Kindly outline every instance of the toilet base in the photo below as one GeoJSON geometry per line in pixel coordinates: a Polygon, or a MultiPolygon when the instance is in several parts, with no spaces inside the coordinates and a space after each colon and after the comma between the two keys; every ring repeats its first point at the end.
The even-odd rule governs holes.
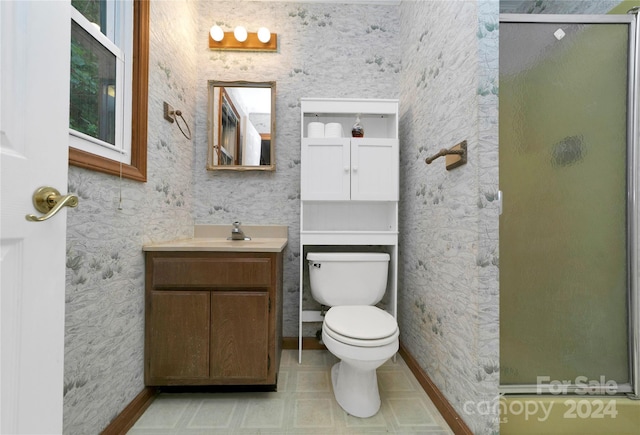
{"type": "Polygon", "coordinates": [[[331,375],[334,392],[335,397],[338,403],[347,413],[356,417],[365,418],[371,417],[377,413],[381,404],[378,387],[376,370],[362,370],[354,367],[344,360],[334,364],[331,370],[331,375]]]}

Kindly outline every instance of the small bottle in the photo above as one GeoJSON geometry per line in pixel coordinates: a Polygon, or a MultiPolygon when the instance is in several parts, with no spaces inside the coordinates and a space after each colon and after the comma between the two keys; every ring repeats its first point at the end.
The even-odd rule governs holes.
{"type": "Polygon", "coordinates": [[[364,135],[364,129],[361,124],[360,119],[360,114],[358,114],[357,117],[356,121],[352,128],[352,137],[363,137],[364,135]]]}

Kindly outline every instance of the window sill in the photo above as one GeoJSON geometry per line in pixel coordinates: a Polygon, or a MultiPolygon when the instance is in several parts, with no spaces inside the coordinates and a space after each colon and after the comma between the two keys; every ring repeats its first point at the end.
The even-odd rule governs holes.
{"type": "Polygon", "coordinates": [[[120,176],[122,169],[122,177],[125,178],[143,182],[147,182],[146,173],[146,156],[142,159],[138,156],[132,156],[132,165],[122,163],[112,160],[74,148],[69,148],[69,164],[75,166],[84,168],[112,175],[120,176]]]}

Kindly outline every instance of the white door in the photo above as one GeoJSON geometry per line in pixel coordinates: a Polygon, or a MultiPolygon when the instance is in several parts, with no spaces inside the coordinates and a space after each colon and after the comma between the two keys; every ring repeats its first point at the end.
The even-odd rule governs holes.
{"type": "Polygon", "coordinates": [[[351,200],[360,200],[397,201],[399,197],[398,177],[399,163],[399,147],[397,139],[381,139],[353,138],[351,146],[351,200]]]}
{"type": "Polygon", "coordinates": [[[32,205],[32,193],[41,186],[52,186],[64,194],[67,188],[70,40],[69,1],[4,1],[0,3],[1,44],[0,49],[0,158],[1,162],[0,207],[0,257],[1,275],[0,298],[1,321],[0,432],[4,434],[27,433],[62,433],[66,210],[43,222],[28,222],[24,216],[28,214],[42,215],[32,205]]]}
{"type": "Polygon", "coordinates": [[[306,200],[350,200],[350,139],[304,138],[302,142],[301,159],[301,199],[306,200]]]}

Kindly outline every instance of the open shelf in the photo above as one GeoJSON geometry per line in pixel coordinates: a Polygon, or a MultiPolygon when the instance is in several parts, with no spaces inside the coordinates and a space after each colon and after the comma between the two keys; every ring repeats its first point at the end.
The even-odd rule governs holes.
{"type": "Polygon", "coordinates": [[[397,232],[397,201],[305,201],[302,215],[301,230],[305,232],[312,231],[338,231],[343,232],[347,231],[356,232],[370,231],[385,232],[397,232]]]}
{"type": "Polygon", "coordinates": [[[336,123],[342,124],[343,137],[351,137],[351,129],[356,120],[357,115],[360,115],[360,121],[367,138],[385,138],[398,139],[398,100],[325,99],[320,99],[302,98],[301,102],[302,106],[302,138],[309,138],[308,127],[309,122],[336,123]]]}

